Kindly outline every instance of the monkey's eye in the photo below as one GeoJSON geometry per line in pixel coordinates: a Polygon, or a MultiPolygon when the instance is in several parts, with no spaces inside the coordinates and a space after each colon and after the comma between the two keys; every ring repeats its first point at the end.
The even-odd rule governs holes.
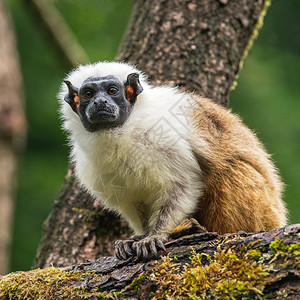
{"type": "Polygon", "coordinates": [[[88,90],[84,92],[83,95],[85,98],[91,98],[93,96],[93,92],[89,90],[88,90]]]}
{"type": "Polygon", "coordinates": [[[115,95],[118,91],[119,90],[115,87],[110,87],[107,91],[108,94],[111,95],[115,95]]]}

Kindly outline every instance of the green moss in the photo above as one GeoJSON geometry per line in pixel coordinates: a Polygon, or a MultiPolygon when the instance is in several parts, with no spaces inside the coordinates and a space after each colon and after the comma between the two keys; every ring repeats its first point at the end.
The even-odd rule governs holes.
{"type": "Polygon", "coordinates": [[[246,296],[250,297],[259,298],[259,296],[264,294],[258,289],[250,286],[249,286],[247,282],[243,282],[235,279],[234,280],[230,280],[218,283],[216,287],[215,288],[215,294],[222,299],[234,299],[237,297],[246,296]]]}
{"type": "Polygon", "coordinates": [[[88,290],[82,287],[74,287],[75,283],[83,279],[83,276],[92,274],[91,272],[85,273],[79,272],[68,272],[53,268],[48,268],[46,269],[37,269],[32,271],[11,273],[0,278],[0,299],[53,299],[64,298],[71,299],[76,297],[84,299],[94,295],[96,296],[103,297],[104,293],[100,293],[95,290],[88,290]]]}
{"type": "Polygon", "coordinates": [[[262,289],[266,281],[268,274],[265,267],[256,261],[260,256],[260,251],[246,250],[246,248],[237,250],[228,248],[223,250],[218,249],[213,258],[206,254],[196,253],[193,249],[190,259],[190,263],[186,265],[180,270],[179,265],[173,262],[170,257],[163,257],[161,262],[157,264],[150,274],[149,279],[159,286],[154,299],[165,299],[169,298],[190,299],[205,299],[209,297],[220,299],[235,299],[237,296],[242,297],[251,297],[251,299],[260,299],[262,293],[262,289]]]}
{"type": "Polygon", "coordinates": [[[271,250],[276,253],[281,252],[291,253],[292,254],[299,255],[300,249],[300,243],[293,244],[289,245],[284,243],[279,240],[276,240],[272,242],[269,247],[270,249],[271,250]]]}
{"type": "Polygon", "coordinates": [[[271,250],[276,253],[277,252],[280,250],[282,251],[286,251],[289,247],[289,246],[283,243],[279,240],[276,240],[272,242],[269,247],[270,249],[271,250]]]}
{"type": "Polygon", "coordinates": [[[282,265],[285,266],[291,264],[291,261],[295,261],[300,264],[300,243],[290,244],[286,244],[279,240],[276,240],[271,243],[269,247],[275,254],[271,261],[272,262],[278,258],[282,258],[283,260],[282,265]],[[289,258],[293,258],[292,260],[289,258]]]}
{"type": "Polygon", "coordinates": [[[288,252],[293,253],[296,255],[300,255],[300,243],[296,244],[293,244],[288,247],[288,252]]]}
{"type": "Polygon", "coordinates": [[[133,280],[129,286],[128,287],[129,289],[138,290],[140,288],[142,284],[145,280],[145,276],[146,275],[142,274],[140,276],[134,279],[133,280]]]}
{"type": "Polygon", "coordinates": [[[234,299],[238,298],[249,299],[261,299],[263,295],[263,290],[268,280],[270,274],[275,272],[273,262],[280,268],[289,268],[290,263],[300,262],[300,244],[296,244],[288,245],[279,240],[276,240],[270,244],[269,249],[263,252],[253,248],[258,242],[239,248],[230,247],[223,249],[219,248],[212,257],[206,254],[201,253],[197,253],[192,249],[189,263],[182,267],[173,261],[169,256],[163,257],[161,261],[157,263],[153,270],[146,277],[152,282],[159,287],[153,299],[205,299],[209,298],[218,299],[234,299]]]}
{"type": "Polygon", "coordinates": [[[255,260],[257,260],[261,258],[262,257],[262,253],[259,251],[255,249],[252,249],[247,252],[247,256],[255,260]]]}

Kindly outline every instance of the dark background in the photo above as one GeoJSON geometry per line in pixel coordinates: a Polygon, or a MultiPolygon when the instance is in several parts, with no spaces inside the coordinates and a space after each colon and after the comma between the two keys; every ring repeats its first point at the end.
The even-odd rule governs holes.
{"type": "MultiPolygon", "coordinates": [[[[64,133],[60,129],[60,124],[56,96],[60,83],[69,70],[63,62],[48,36],[34,18],[30,10],[24,5],[24,1],[5,0],[11,13],[15,29],[24,83],[28,128],[27,145],[23,154],[19,156],[19,170],[17,176],[17,183],[11,265],[11,270],[29,270],[40,238],[42,224],[50,211],[52,203],[62,184],[67,168],[69,151],[64,133]]],[[[248,126],[253,129],[264,144],[280,171],[286,186],[284,197],[290,214],[289,223],[296,223],[300,221],[300,74],[300,0],[274,0],[265,19],[265,23],[250,53],[240,74],[237,87],[230,95],[230,106],[234,112],[239,114],[248,126]]],[[[117,52],[118,46],[131,12],[131,0],[52,0],[53,5],[58,9],[87,53],[91,62],[102,60],[112,60],[117,52]]]]}

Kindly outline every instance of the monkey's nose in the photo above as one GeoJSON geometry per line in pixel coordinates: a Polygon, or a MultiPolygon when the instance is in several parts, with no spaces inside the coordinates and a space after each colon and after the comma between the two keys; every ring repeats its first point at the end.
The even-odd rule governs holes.
{"type": "Polygon", "coordinates": [[[103,104],[107,104],[108,103],[107,100],[106,100],[99,102],[100,101],[95,101],[94,100],[93,105],[96,106],[103,104]]]}
{"type": "Polygon", "coordinates": [[[92,114],[97,114],[103,112],[109,113],[111,114],[115,113],[115,107],[110,104],[109,101],[110,100],[102,99],[95,99],[90,105],[90,109],[92,114]]]}

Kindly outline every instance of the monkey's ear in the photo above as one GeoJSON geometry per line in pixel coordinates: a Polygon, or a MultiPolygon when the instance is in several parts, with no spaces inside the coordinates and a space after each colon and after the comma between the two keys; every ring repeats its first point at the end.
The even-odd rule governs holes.
{"type": "Polygon", "coordinates": [[[132,73],[127,76],[127,79],[125,83],[125,96],[127,100],[133,104],[135,103],[137,97],[143,90],[139,80],[139,74],[137,73],[132,73]]]}
{"type": "Polygon", "coordinates": [[[64,98],[65,101],[70,105],[73,110],[73,111],[77,113],[77,109],[76,109],[79,105],[80,104],[78,94],[78,90],[77,88],[73,86],[71,82],[66,80],[65,82],[68,88],[69,92],[64,98]]]}

